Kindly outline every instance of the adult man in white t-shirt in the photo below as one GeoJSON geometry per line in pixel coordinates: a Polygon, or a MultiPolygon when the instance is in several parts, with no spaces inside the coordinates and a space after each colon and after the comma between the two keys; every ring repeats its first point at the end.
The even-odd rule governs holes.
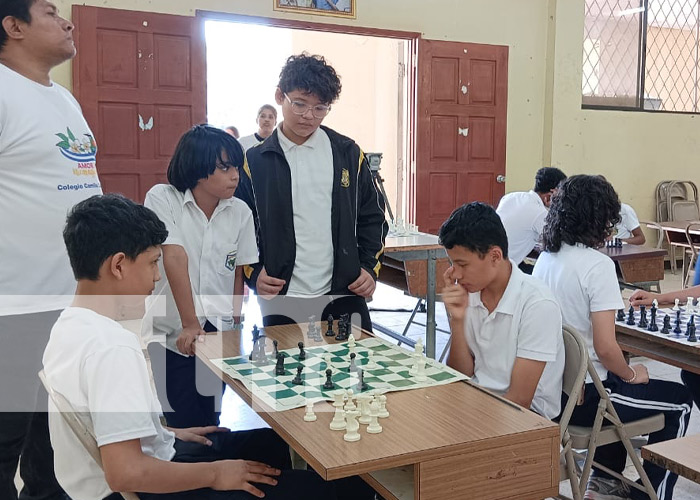
{"type": "Polygon", "coordinates": [[[444,274],[445,285],[442,296],[449,316],[452,341],[447,364],[471,377],[474,382],[546,417],[552,419],[559,415],[560,409],[564,361],[561,312],[553,295],[544,283],[523,273],[508,257],[508,243],[503,225],[492,207],[482,203],[474,202],[456,209],[440,229],[440,241],[445,247],[452,265],[444,274]]]}
{"type": "Polygon", "coordinates": [[[521,269],[529,274],[532,272],[532,266],[523,264],[523,260],[535,247],[540,240],[551,198],[557,186],[567,176],[560,170],[553,167],[544,167],[537,171],[533,190],[526,192],[513,192],[506,195],[501,199],[496,210],[502,221],[507,233],[510,257],[521,269]]]}
{"type": "Polygon", "coordinates": [[[61,310],[70,303],[75,284],[61,234],[67,213],[74,204],[101,191],[95,164],[96,144],[78,104],[68,91],[51,81],[49,73],[52,68],[74,56],[73,24],[57,15],[56,7],[45,0],[0,2],[0,174],[2,178],[0,201],[0,256],[0,410],[0,499],[17,499],[14,478],[21,455],[20,473],[24,483],[22,498],[65,498],[53,473],[53,453],[49,442],[45,395],[36,373],[41,369],[41,357],[51,328],[61,310]]]}

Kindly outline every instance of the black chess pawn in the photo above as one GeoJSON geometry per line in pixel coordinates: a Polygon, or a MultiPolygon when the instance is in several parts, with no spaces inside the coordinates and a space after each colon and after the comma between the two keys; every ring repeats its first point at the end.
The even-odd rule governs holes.
{"type": "Polygon", "coordinates": [[[273,349],[272,356],[275,358],[277,358],[279,353],[278,350],[278,341],[275,339],[273,339],[273,349]]]}
{"type": "Polygon", "coordinates": [[[689,336],[691,329],[695,328],[695,325],[694,316],[692,313],[690,316],[690,319],[687,324],[686,332],[686,336],[689,336]]]}
{"type": "Polygon", "coordinates": [[[354,353],[350,353],[350,363],[348,369],[349,372],[357,372],[358,370],[355,360],[356,356],[356,353],[352,352],[354,353]]]}
{"type": "Polygon", "coordinates": [[[298,342],[299,353],[298,358],[298,359],[302,361],[306,359],[306,355],[303,342],[298,342]]]}
{"type": "Polygon", "coordinates": [[[673,331],[676,335],[680,335],[682,332],[680,324],[681,324],[681,320],[680,319],[681,315],[681,311],[679,310],[677,311],[676,312],[676,316],[675,323],[673,331]]]}
{"type": "Polygon", "coordinates": [[[323,389],[327,390],[331,390],[335,388],[335,385],[332,380],[332,370],[327,368],[325,372],[326,376],[326,380],[324,384],[323,385],[323,389]]]}
{"type": "Polygon", "coordinates": [[[366,391],[370,388],[364,380],[364,370],[360,369],[358,369],[358,383],[356,387],[356,389],[360,392],[366,391]]]}
{"type": "Polygon", "coordinates": [[[646,308],[644,305],[640,305],[640,318],[638,324],[639,328],[646,328],[648,325],[648,323],[646,315],[646,308]]]}
{"type": "Polygon", "coordinates": [[[661,329],[661,333],[665,334],[669,334],[671,329],[671,323],[670,316],[666,313],[663,320],[663,324],[661,329]]]}
{"type": "Polygon", "coordinates": [[[339,320],[338,327],[338,331],[335,337],[335,340],[339,341],[343,341],[346,339],[345,334],[345,324],[341,317],[341,320],[339,320]]]}
{"type": "Polygon", "coordinates": [[[697,342],[696,332],[696,328],[694,324],[689,327],[689,331],[690,330],[688,337],[688,342],[697,342]]]}
{"type": "Polygon", "coordinates": [[[624,309],[619,309],[617,312],[616,320],[619,322],[621,322],[625,321],[625,314],[624,309]]]}
{"type": "Polygon", "coordinates": [[[301,364],[297,366],[297,370],[296,376],[292,379],[291,383],[295,385],[303,385],[303,381],[301,376],[303,369],[303,364],[302,366],[301,364]]]}
{"type": "Polygon", "coordinates": [[[634,308],[631,304],[628,311],[628,315],[626,323],[628,325],[633,326],[635,325],[634,308]]]}
{"type": "Polygon", "coordinates": [[[335,335],[334,331],[333,330],[333,324],[334,318],[332,314],[329,314],[327,318],[327,329],[325,335],[326,336],[330,337],[335,335]]]}
{"type": "Polygon", "coordinates": [[[651,312],[651,316],[647,329],[649,331],[654,332],[658,331],[658,328],[656,320],[657,308],[653,306],[652,305],[651,312]]]}
{"type": "Polygon", "coordinates": [[[286,373],[284,367],[284,356],[281,352],[276,355],[277,363],[276,361],[275,374],[278,375],[285,375],[286,373]]]}

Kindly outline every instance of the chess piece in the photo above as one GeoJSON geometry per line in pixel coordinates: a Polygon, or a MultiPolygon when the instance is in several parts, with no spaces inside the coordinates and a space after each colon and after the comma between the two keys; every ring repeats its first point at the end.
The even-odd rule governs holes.
{"type": "Polygon", "coordinates": [[[640,311],[640,317],[639,321],[637,325],[641,328],[645,328],[649,325],[648,324],[646,316],[646,308],[644,305],[640,305],[639,309],[640,311]]]}
{"type": "Polygon", "coordinates": [[[369,395],[365,394],[361,394],[357,396],[357,399],[360,411],[360,416],[358,420],[362,424],[366,425],[371,422],[370,413],[370,403],[373,399],[373,397],[369,395]]]}
{"type": "Polygon", "coordinates": [[[326,365],[326,368],[329,369],[329,368],[332,369],[332,356],[330,353],[326,352],[323,356],[323,359],[326,365]]]}
{"type": "Polygon", "coordinates": [[[332,314],[329,314],[327,320],[327,329],[325,335],[326,336],[331,337],[335,335],[333,331],[333,324],[334,318],[332,314]]]}
{"type": "Polygon", "coordinates": [[[374,352],[370,350],[368,352],[368,363],[365,365],[367,369],[371,369],[371,370],[380,368],[380,365],[378,365],[374,358],[374,352]]]}
{"type": "Polygon", "coordinates": [[[344,435],[344,440],[350,442],[354,442],[360,440],[361,436],[359,432],[360,423],[356,420],[360,413],[356,411],[350,411],[346,413],[346,432],[344,435]]]}
{"type": "Polygon", "coordinates": [[[277,358],[279,353],[278,348],[278,341],[275,339],[273,339],[273,349],[272,356],[275,358],[277,358]]]}
{"type": "Polygon", "coordinates": [[[260,335],[259,329],[258,329],[257,325],[254,325],[252,329],[252,335],[254,344],[258,339],[259,339],[260,335]]]}
{"type": "Polygon", "coordinates": [[[303,342],[299,341],[301,342],[298,342],[299,353],[298,358],[301,362],[302,361],[306,359],[306,355],[303,342]]]}
{"type": "Polygon", "coordinates": [[[628,311],[628,315],[626,323],[628,325],[633,326],[635,325],[634,308],[631,304],[628,311]]]}
{"type": "Polygon", "coordinates": [[[352,351],[350,354],[350,363],[348,369],[349,372],[356,372],[359,370],[358,369],[355,362],[356,354],[352,351]]]}
{"type": "Polygon", "coordinates": [[[665,334],[669,334],[671,329],[671,324],[670,317],[667,313],[664,317],[662,326],[661,333],[665,334]]]}
{"type": "Polygon", "coordinates": [[[358,392],[362,392],[367,390],[370,388],[369,387],[364,380],[364,370],[362,369],[357,369],[358,377],[358,381],[357,388],[358,392]]]}
{"type": "Polygon", "coordinates": [[[332,380],[332,370],[327,368],[325,372],[326,376],[326,380],[323,385],[323,389],[327,390],[331,390],[335,388],[335,385],[332,380]]]}
{"type": "Polygon", "coordinates": [[[421,357],[423,356],[424,348],[422,337],[419,337],[415,344],[414,349],[414,356],[417,357],[421,357]]]}
{"type": "Polygon", "coordinates": [[[617,315],[616,319],[618,322],[622,322],[625,321],[625,316],[624,309],[620,309],[617,311],[617,315]]]}
{"type": "Polygon", "coordinates": [[[423,382],[427,381],[426,370],[425,372],[426,364],[426,357],[421,357],[417,362],[415,380],[419,382],[423,382]]]}
{"type": "Polygon", "coordinates": [[[347,394],[347,401],[344,407],[346,411],[353,411],[357,409],[357,408],[354,402],[354,393],[352,389],[348,389],[347,394]]]}
{"type": "Polygon", "coordinates": [[[281,375],[285,375],[286,373],[284,367],[284,356],[282,353],[278,353],[276,357],[277,360],[275,370],[275,374],[279,376],[281,375]]]}
{"type": "Polygon", "coordinates": [[[386,409],[387,397],[384,393],[379,396],[380,409],[378,414],[379,418],[388,418],[390,414],[388,410],[386,409]]]}
{"type": "Polygon", "coordinates": [[[672,309],[674,311],[679,311],[680,309],[680,305],[679,307],[680,301],[680,299],[676,298],[674,304],[674,305],[672,309]]]}
{"type": "Polygon", "coordinates": [[[303,385],[303,381],[301,377],[301,374],[303,370],[303,365],[299,364],[296,371],[297,371],[296,376],[292,379],[291,383],[295,385],[303,385]]]}
{"type": "Polygon", "coordinates": [[[694,298],[689,296],[688,298],[687,296],[686,308],[686,312],[692,314],[694,313],[694,298]]]}
{"type": "Polygon", "coordinates": [[[651,311],[651,316],[647,329],[649,331],[654,332],[658,331],[657,321],[656,323],[657,308],[652,304],[651,311]]]}
{"type": "Polygon", "coordinates": [[[330,424],[330,430],[344,430],[346,426],[345,415],[345,411],[341,408],[336,408],[333,419],[330,424]]]}
{"type": "Polygon", "coordinates": [[[687,324],[686,335],[687,336],[689,336],[691,329],[695,328],[694,314],[691,314],[690,319],[687,324]]]}
{"type": "Polygon", "coordinates": [[[317,420],[317,417],[313,411],[313,402],[307,402],[306,405],[306,411],[304,417],[304,421],[308,422],[312,422],[317,420]]]}
{"type": "Polygon", "coordinates": [[[368,433],[374,434],[382,432],[382,426],[378,423],[379,409],[379,403],[375,401],[372,401],[369,406],[370,406],[370,422],[367,428],[368,433]]]}
{"type": "Polygon", "coordinates": [[[344,404],[345,392],[344,390],[339,390],[333,393],[334,402],[333,403],[333,407],[338,408],[343,408],[344,404]]]}
{"type": "Polygon", "coordinates": [[[680,335],[682,332],[680,324],[681,322],[680,318],[681,316],[681,312],[679,308],[677,311],[676,309],[676,316],[675,323],[673,331],[676,335],[680,335]]]}
{"type": "Polygon", "coordinates": [[[350,334],[348,337],[348,341],[347,345],[350,353],[355,353],[356,341],[354,335],[350,334]]]}
{"type": "Polygon", "coordinates": [[[690,330],[688,337],[688,342],[693,342],[693,343],[697,342],[696,332],[696,328],[694,324],[689,328],[690,330]]]}

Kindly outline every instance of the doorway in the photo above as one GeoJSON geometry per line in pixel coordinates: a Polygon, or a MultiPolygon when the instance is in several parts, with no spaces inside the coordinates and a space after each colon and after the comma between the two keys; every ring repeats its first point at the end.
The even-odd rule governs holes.
{"type": "Polygon", "coordinates": [[[405,217],[406,200],[404,180],[410,156],[406,154],[409,142],[409,113],[411,101],[405,63],[410,59],[411,42],[406,39],[270,26],[227,19],[205,19],[207,83],[207,112],[209,124],[221,127],[236,126],[242,137],[257,132],[256,113],[262,104],[271,104],[278,108],[279,119],[282,115],[273,98],[280,71],[288,56],[304,52],[323,55],[341,77],[342,93],[323,124],[354,139],[365,153],[383,153],[380,172],[389,204],[394,214],[405,217]]]}

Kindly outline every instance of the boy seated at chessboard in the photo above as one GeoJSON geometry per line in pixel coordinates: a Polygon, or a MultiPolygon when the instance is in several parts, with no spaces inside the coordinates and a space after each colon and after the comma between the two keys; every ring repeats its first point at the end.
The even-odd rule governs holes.
{"type": "MultiPolygon", "coordinates": [[[[630,296],[629,301],[630,305],[636,307],[642,305],[646,306],[651,305],[655,299],[659,306],[667,306],[675,304],[677,300],[681,303],[687,303],[689,299],[698,299],[698,306],[700,306],[700,284],[695,286],[684,289],[659,294],[643,290],[637,290],[630,296]]],[[[700,375],[684,369],[680,372],[681,379],[691,393],[695,405],[700,409],[700,375]]],[[[695,277],[696,284],[700,275],[700,268],[696,264],[695,277]]]]}
{"type": "Polygon", "coordinates": [[[65,398],[74,410],[86,414],[94,430],[103,469],[94,461],[53,405],[49,417],[50,435],[55,455],[56,478],[72,500],[119,499],[117,492],[136,492],[140,499],[196,499],[243,500],[257,498],[299,500],[336,498],[334,484],[325,482],[312,471],[282,470],[290,467],[289,448],[271,429],[234,432],[215,426],[181,429],[165,429],[160,422],[161,407],[150,383],[146,362],[137,336],[117,323],[125,310],[143,309],[144,302],[160,278],[158,264],[168,231],[154,212],[119,195],[97,195],[77,204],[68,216],[64,237],[71,265],[78,284],[72,305],[63,311],[53,328],[43,358],[44,372],[50,387],[65,398]]]}
{"type": "Polygon", "coordinates": [[[556,418],[560,413],[564,359],[561,312],[558,304],[550,290],[541,282],[522,272],[513,261],[508,259],[508,243],[506,233],[500,218],[492,207],[475,201],[456,209],[440,229],[439,236],[440,242],[445,248],[452,265],[444,274],[443,300],[450,319],[451,344],[447,365],[471,377],[474,382],[504,397],[549,419],[556,418]]]}

